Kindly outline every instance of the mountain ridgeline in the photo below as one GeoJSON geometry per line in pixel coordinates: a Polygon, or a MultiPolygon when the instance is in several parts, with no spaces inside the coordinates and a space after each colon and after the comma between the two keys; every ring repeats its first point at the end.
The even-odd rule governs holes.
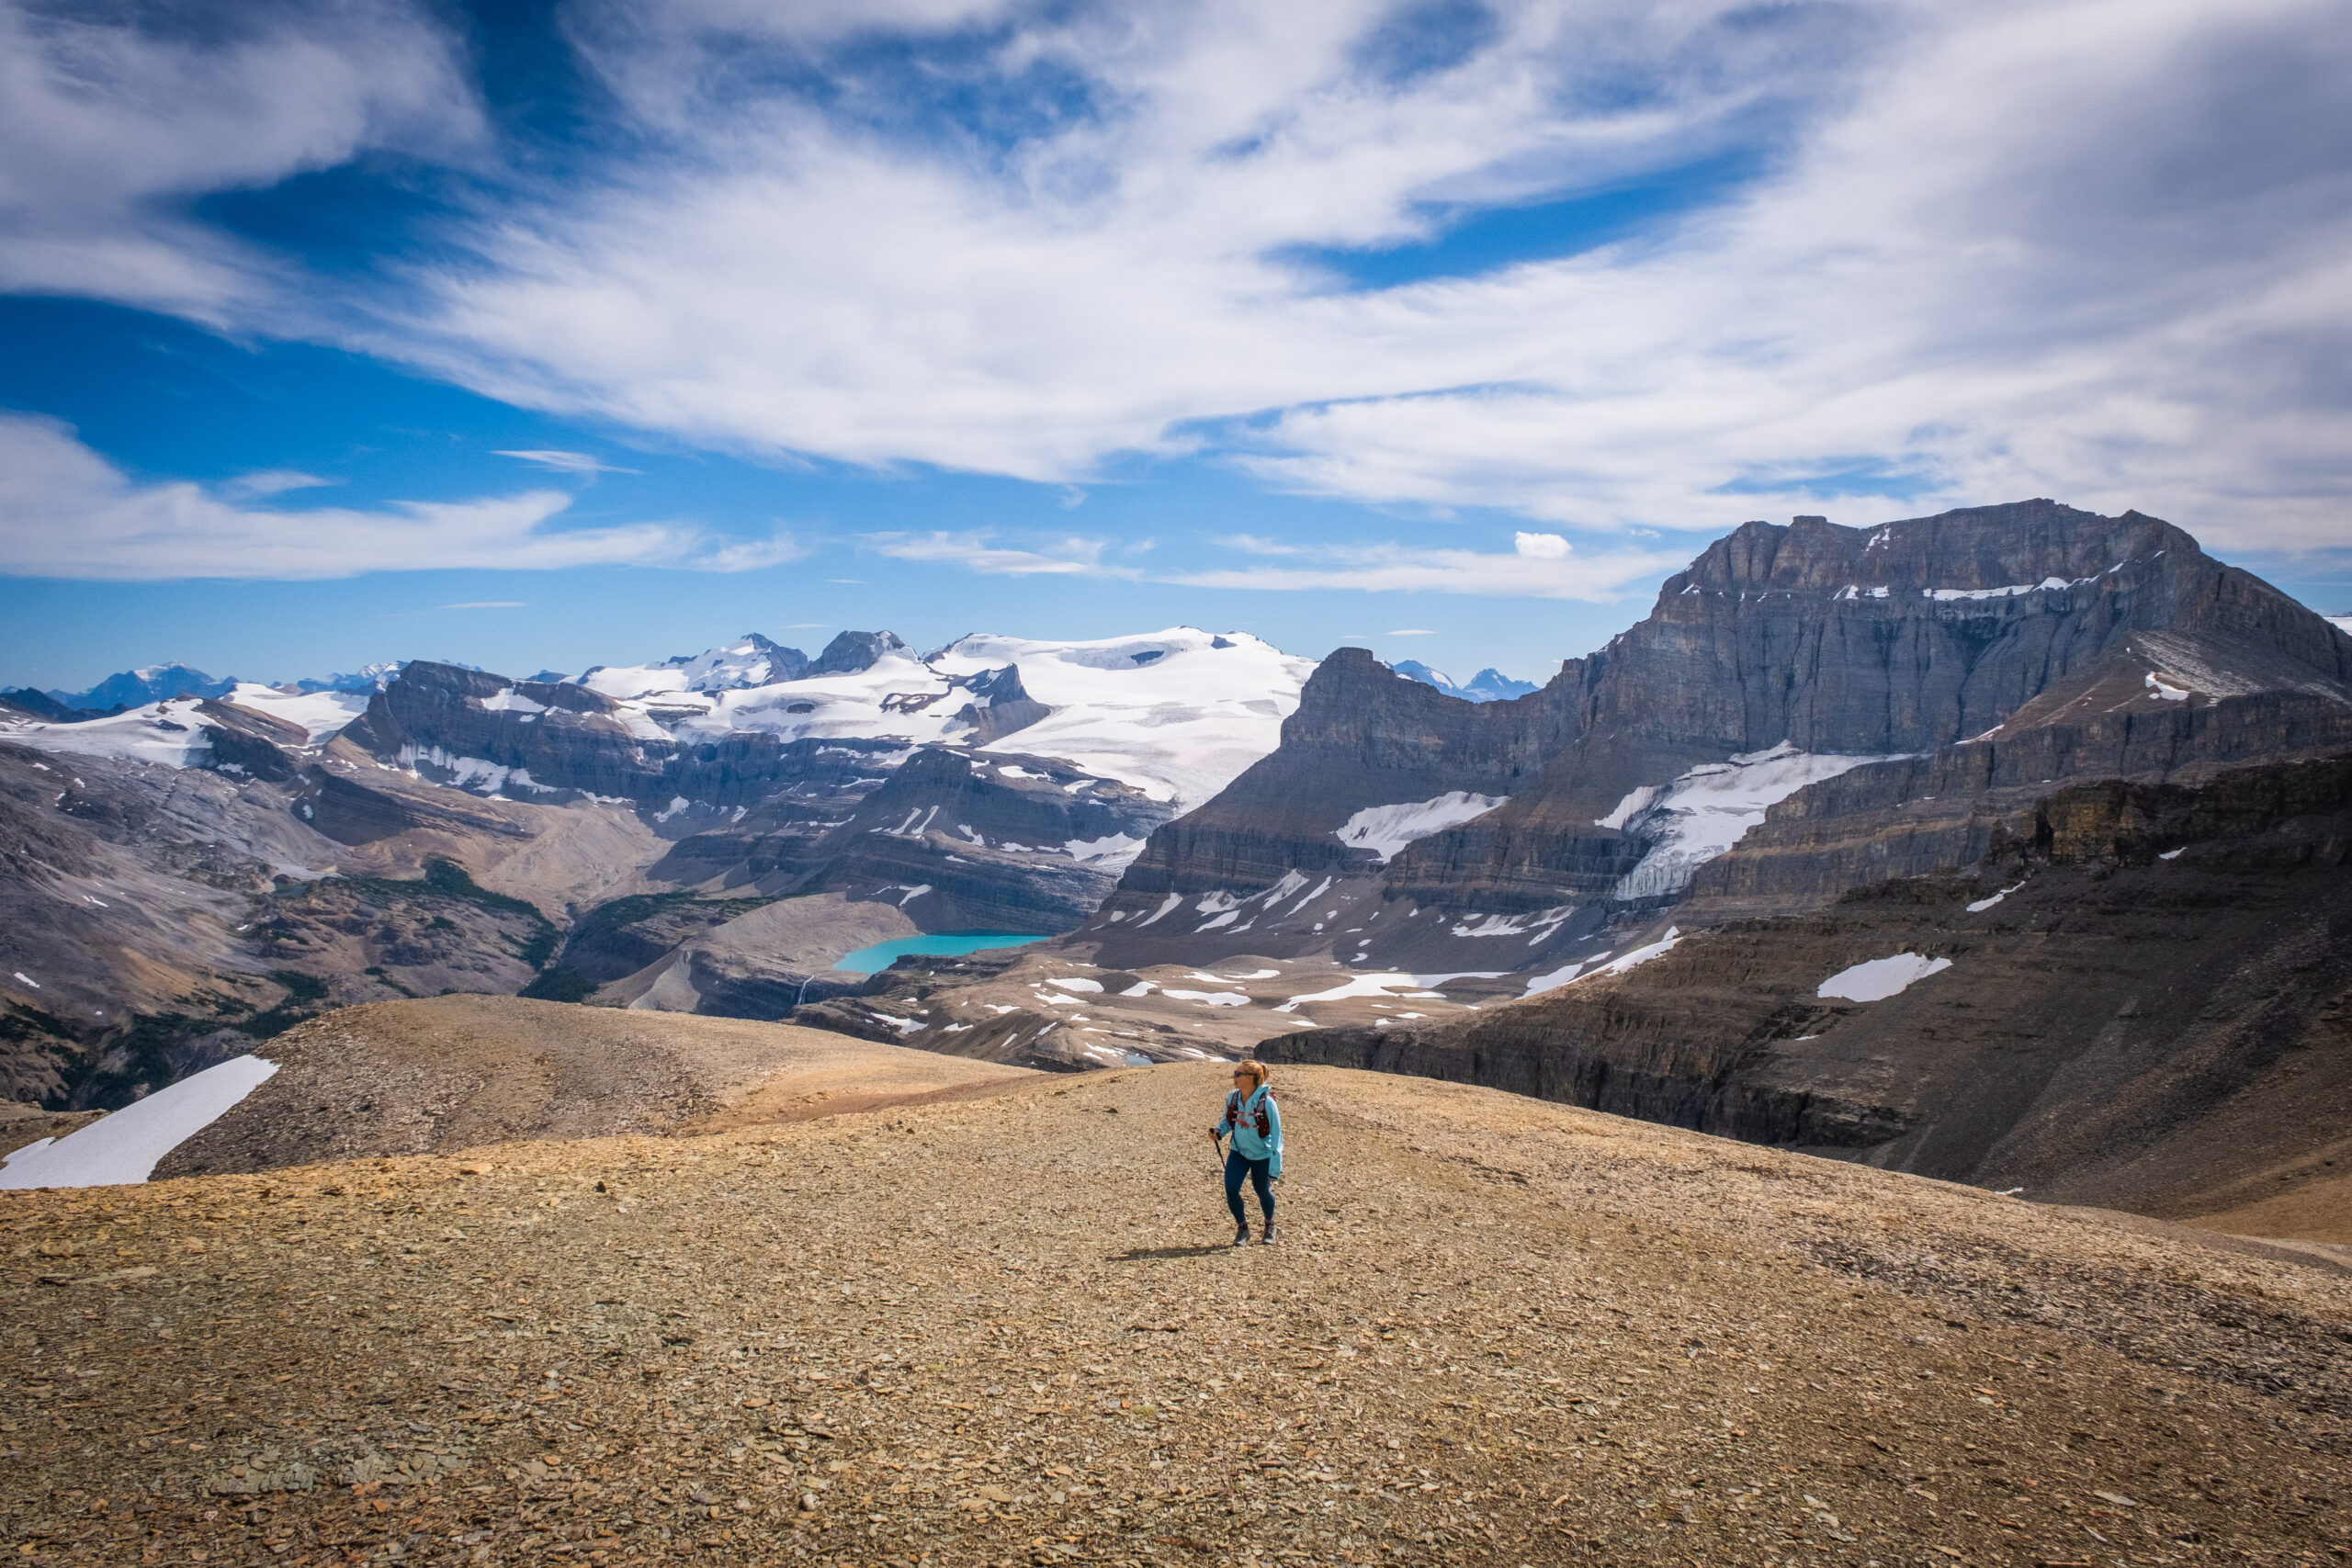
{"type": "Polygon", "coordinates": [[[1741,525],[1667,581],[1647,618],[1518,695],[1340,649],[1317,665],[1238,632],[1044,643],[979,633],[921,654],[888,632],[844,632],[813,657],[756,635],[660,662],[516,678],[424,660],[325,682],[179,693],[110,714],[0,703],[0,1090],[54,1109],[120,1103],[333,1008],[457,991],[778,1021],[1058,1070],[1245,1053],[1450,1077],[1964,1179],[2059,1184],[2096,1201],[2179,1207],[2238,1140],[2259,1153],[2232,1181],[2272,1180],[2268,1157],[2323,1159],[2324,1126],[2291,1107],[2301,1063],[2332,1062],[2352,963],[2341,760],[2352,754],[2352,637],[2160,520],[2032,502],[1852,529],[1815,518],[1741,525]],[[870,981],[836,966],[854,948],[960,931],[1059,937],[1014,953],[906,960],[870,981]],[[1950,963],[1917,995],[1836,1004],[1815,993],[1838,970],[1904,954],[1950,963]],[[2098,1122],[2098,1152],[2065,1134],[2098,1122]]]}
{"type": "Polygon", "coordinates": [[[1813,518],[1743,525],[1665,583],[1651,615],[1528,696],[1472,705],[1392,672],[1361,649],[1340,649],[1310,679],[1277,747],[1210,804],[1158,829],[1085,935],[1125,966],[1181,948],[1197,962],[1229,953],[1298,953],[1328,947],[1334,920],[1369,932],[1350,958],[1419,969],[1526,968],[1627,919],[1677,905],[1703,919],[1818,908],[1858,885],[1980,861],[1998,829],[2064,780],[2169,777],[2352,745],[2352,638],[2256,578],[2211,558],[2178,527],[2135,513],[2109,518],[2040,500],[1857,529],[1813,518]],[[1466,931],[1544,935],[1506,956],[1466,931]],[[1357,843],[1381,814],[1402,824],[1403,842],[1357,843]],[[1451,791],[1475,797],[1450,813],[1441,802],[1451,791]]]}
{"type": "Polygon", "coordinates": [[[979,635],[920,656],[890,632],[844,632],[813,658],[758,636],[658,663],[519,679],[431,660],[378,668],[349,684],[232,682],[211,696],[175,691],[116,713],[65,710],[40,693],[0,704],[0,1095],[54,1106],[118,1105],[334,1006],[464,990],[769,1019],[856,981],[831,970],[849,950],[934,931],[1051,934],[1084,921],[1151,830],[1268,750],[1310,666],[1251,637],[1174,629],[1102,642],[1038,643],[979,635]]]}

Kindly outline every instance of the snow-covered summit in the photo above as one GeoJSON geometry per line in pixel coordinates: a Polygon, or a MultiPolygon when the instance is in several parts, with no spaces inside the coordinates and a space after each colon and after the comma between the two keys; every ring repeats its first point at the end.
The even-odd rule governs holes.
{"type": "Polygon", "coordinates": [[[362,694],[328,692],[295,693],[254,682],[236,682],[216,698],[182,697],[146,704],[112,716],[74,721],[0,723],[0,739],[53,753],[103,757],[184,767],[206,764],[213,749],[212,732],[224,727],[217,703],[300,729],[305,745],[322,745],[364,712],[369,698],[362,694]]]}
{"type": "Polygon", "coordinates": [[[733,684],[727,672],[751,670],[762,654],[750,637],[684,662],[601,667],[578,677],[579,683],[621,704],[625,721],[640,736],[706,739],[738,732],[768,732],[785,739],[863,739],[925,744],[973,742],[984,689],[1011,666],[1028,699],[1051,710],[1045,717],[997,736],[983,750],[1046,756],[1132,785],[1182,810],[1207,798],[1272,748],[1315,661],[1287,655],[1258,637],[1176,627],[1143,635],[1086,641],[1035,640],[978,632],[922,656],[888,633],[843,633],[799,676],[733,684]]]}
{"type": "Polygon", "coordinates": [[[1261,639],[1243,633],[1215,634],[1181,626],[1140,636],[1087,641],[1043,641],[975,633],[934,654],[932,666],[948,676],[969,678],[991,669],[1015,665],[1028,695],[1054,710],[1049,716],[998,739],[985,750],[1047,756],[1132,785],[1184,811],[1210,797],[1279,743],[1281,724],[1297,706],[1298,694],[1317,661],[1286,654],[1261,639]]]}
{"type": "Polygon", "coordinates": [[[368,694],[381,689],[396,678],[407,660],[386,660],[365,663],[356,671],[333,673],[324,678],[303,678],[288,683],[299,693],[344,693],[368,694]]]}
{"type": "Polygon", "coordinates": [[[1408,660],[1390,665],[1396,673],[1464,700],[1480,703],[1512,699],[1532,694],[1540,689],[1536,683],[1509,678],[1491,667],[1483,669],[1466,683],[1457,683],[1447,674],[1419,661],[1408,660]]]}
{"type": "Polygon", "coordinates": [[[218,678],[182,663],[173,662],[144,666],[113,675],[79,694],[52,689],[43,694],[68,708],[98,711],[117,706],[135,707],[184,696],[210,697],[221,695],[235,682],[230,678],[218,678]]]}
{"type": "Polygon", "coordinates": [[[204,698],[176,698],[145,705],[112,716],[79,721],[0,723],[0,739],[46,752],[101,757],[183,767],[198,763],[212,748],[209,732],[218,722],[201,710],[204,698]]]}

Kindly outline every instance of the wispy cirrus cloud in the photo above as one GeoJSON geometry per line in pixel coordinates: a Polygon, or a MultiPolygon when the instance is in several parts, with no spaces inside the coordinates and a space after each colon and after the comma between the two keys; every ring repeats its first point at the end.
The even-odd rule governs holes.
{"type": "Polygon", "coordinates": [[[495,450],[493,455],[511,457],[560,472],[586,475],[608,473],[636,474],[641,470],[607,464],[589,455],[571,451],[546,449],[495,450]]]}
{"type": "Polygon", "coordinates": [[[455,154],[477,142],[484,127],[458,41],[424,8],[397,0],[342,0],[313,6],[206,6],[200,23],[157,7],[52,6],[0,2],[0,290],[96,298],[183,313],[209,322],[324,332],[327,321],[284,261],[193,216],[194,200],[217,191],[264,187],[294,175],[334,167],[368,150],[398,149],[428,156],[455,154]]]}
{"type": "Polygon", "coordinates": [[[223,489],[232,494],[252,498],[265,498],[301,489],[329,487],[344,483],[342,479],[321,477],[293,469],[266,469],[240,475],[227,482],[223,489]]]}
{"type": "MultiPolygon", "coordinates": [[[[140,27],[139,11],[0,7],[0,286],[119,299],[253,330],[355,344],[513,403],[634,426],[707,447],[883,467],[912,462],[1065,486],[1100,479],[1121,454],[1211,454],[1282,490],[1382,506],[1502,510],[1570,531],[1713,528],[1756,512],[1829,511],[1868,519],[2030,493],[2165,512],[2222,546],[2336,546],[2352,481],[2340,458],[2352,361],[2352,39],[2335,0],[1839,0],[1810,6],[1491,0],[1474,25],[1414,32],[1404,14],[1346,1],[1140,0],[1122,7],[931,0],[773,6],[744,0],[578,0],[563,33],[608,100],[611,135],[548,163],[486,152],[455,42],[394,0],[282,10],[202,41],[140,27]],[[471,163],[481,203],[355,287],[311,276],[191,217],[195,195],[254,186],[385,146],[471,163]],[[1550,214],[1556,238],[1480,258],[1453,244],[1467,220],[1519,210],[1550,214]],[[1615,230],[1596,217],[1629,192],[1657,194],[1657,210],[1615,230]],[[1713,161],[1746,171],[1692,200],[1690,171],[1713,161]]],[[[972,570],[1078,576],[1108,569],[1056,547],[984,543],[972,570]]],[[[1608,575],[1575,554],[1529,558],[1555,586],[1608,575]]]]}
{"type": "Polygon", "coordinates": [[[2333,543],[2351,480],[2335,459],[2352,264],[2352,40],[2327,0],[1997,0],[1983,6],[1496,4],[1455,48],[1396,51],[1381,15],[1338,0],[1268,8],[1167,3],[1111,11],[944,6],[877,15],[867,34],[897,33],[906,75],[839,73],[827,99],[760,90],[757,61],[786,57],[821,73],[847,24],[808,27],[729,3],[650,11],[612,1],[583,37],[623,106],[680,149],[479,225],[466,264],[429,272],[392,350],[497,396],[736,446],[1075,482],[1118,452],[1221,452],[1280,488],[1377,504],[1501,508],[1580,528],[1706,528],[1774,507],[1880,516],[2023,493],[2166,508],[2224,540],[2333,543]],[[1592,197],[1730,151],[1756,168],[1712,199],[1635,230],[1433,277],[1360,282],[1349,259],[1442,250],[1450,215],[1592,197]]]}
{"type": "MultiPolygon", "coordinates": [[[[1287,552],[1285,565],[1247,565],[1184,570],[1159,580],[1192,587],[1269,591],[1350,590],[1377,592],[1425,592],[1604,602],[1615,599],[1634,586],[1683,564],[1687,552],[1640,549],[1613,545],[1602,552],[1574,553],[1558,536],[1521,534],[1521,547],[1509,552],[1376,543],[1304,548],[1287,552]],[[1526,547],[1530,540],[1557,540],[1563,548],[1526,547]]],[[[1427,635],[1409,629],[1384,634],[1390,636],[1427,635]]]]}
{"type": "Polygon", "coordinates": [[[1102,539],[1073,536],[1034,542],[1026,547],[999,545],[993,533],[983,531],[936,531],[922,534],[877,534],[865,536],[862,543],[874,552],[897,560],[956,566],[989,576],[1058,576],[1138,579],[1144,574],[1137,568],[1104,559],[1112,543],[1102,539]]]}
{"type": "Polygon", "coordinates": [[[539,570],[594,565],[637,565],[716,570],[750,570],[797,553],[791,540],[728,541],[684,524],[650,523],[578,528],[554,526],[574,498],[560,491],[538,491],[459,502],[401,502],[381,509],[258,507],[189,481],[136,481],[82,443],[62,423],[0,413],[0,555],[17,576],[118,581],[204,578],[302,580],[343,578],[371,571],[474,568],[539,570]]]}

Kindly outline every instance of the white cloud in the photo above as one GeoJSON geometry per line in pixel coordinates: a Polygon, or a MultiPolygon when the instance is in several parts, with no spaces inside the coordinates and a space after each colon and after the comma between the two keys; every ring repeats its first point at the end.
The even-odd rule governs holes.
{"type": "MultiPolygon", "coordinates": [[[[691,152],[482,224],[474,265],[430,273],[401,351],[495,395],[723,443],[880,464],[908,459],[1062,483],[1090,478],[1108,454],[1238,446],[1257,473],[1285,488],[1362,502],[1498,507],[1581,527],[1713,528],[1756,512],[1830,511],[1860,520],[2030,493],[2166,512],[2219,538],[2328,544],[2341,534],[2342,301],[2352,289],[2352,113],[2338,91],[2352,49],[2325,0],[2098,0],[1786,11],[1771,28],[1742,6],[1503,5],[1487,44],[1443,69],[1382,75],[1364,8],[1333,0],[1268,8],[1209,1],[1014,24],[956,67],[958,89],[1020,101],[1022,70],[1080,85],[1092,105],[995,149],[892,130],[885,83],[843,77],[841,113],[751,95],[738,61],[764,36],[811,50],[851,12],[773,28],[735,4],[666,13],[600,55],[635,112],[678,133],[691,152]],[[1721,148],[1758,119],[1792,129],[1773,173],[1736,201],[1632,242],[1478,276],[1351,294],[1294,256],[1297,248],[1390,243],[1430,232],[1442,204],[1584,191],[1721,148]]],[[[950,5],[891,15],[919,31],[988,13],[950,5]]]]}
{"type": "Polygon", "coordinates": [[[1379,544],[1300,550],[1313,564],[1295,566],[1252,566],[1185,571],[1159,580],[1193,587],[1286,591],[1333,589],[1608,601],[1648,579],[1685,564],[1684,554],[1628,549],[1556,557],[1379,544]]]}
{"type": "Polygon", "coordinates": [[[232,493],[251,498],[264,498],[300,489],[334,486],[345,482],[338,479],[323,478],[291,469],[269,469],[247,473],[231,479],[224,488],[232,493]]]}
{"type": "MultiPolygon", "coordinates": [[[[619,162],[567,183],[518,175],[440,247],[369,290],[330,296],[169,212],[183,193],[256,184],[405,136],[450,104],[458,135],[475,122],[437,45],[401,11],[349,0],[292,31],[201,47],[6,11],[0,107],[0,285],[89,292],[359,344],[514,401],[738,449],[885,465],[911,460],[1067,485],[1100,479],[1116,453],[1222,452],[1280,488],[1377,504],[1498,508],[1566,530],[1715,529],[1742,516],[1817,511],[1857,522],[2029,494],[2164,513],[2223,547],[2337,545],[2350,477],[2340,461],[2352,349],[2352,37],[2333,0],[1887,0],[1760,9],[1739,0],[1502,0],[1461,58],[1411,69],[1381,41],[1387,15],[1350,0],[1148,0],[1091,10],[961,0],[588,3],[572,11],[573,33],[612,92],[619,162]],[[1730,150],[1769,169],[1731,200],[1613,244],[1465,277],[1351,290],[1317,254],[1430,238],[1451,209],[1604,192],[1730,150]],[[121,62],[75,89],[79,58],[121,62]],[[867,47],[878,28],[915,40],[899,51],[867,47]],[[386,39],[381,73],[354,39],[386,39]]],[[[1102,558],[983,542],[973,569],[1081,574],[1102,558]]],[[[1610,578],[1581,558],[1498,558],[1554,586],[1610,578]]]]}
{"type": "Polygon", "coordinates": [[[1395,637],[1417,637],[1437,635],[1432,629],[1423,628],[1404,628],[1388,631],[1381,635],[1395,637]]]}
{"type": "Polygon", "coordinates": [[[290,278],[282,265],[188,216],[191,199],[219,190],[265,187],[295,174],[332,167],[371,147],[454,152],[480,133],[481,118],[448,36],[401,0],[345,0],[277,7],[206,7],[199,26],[141,7],[59,6],[0,0],[0,289],[99,298],[251,326],[255,304],[267,298],[281,331],[292,302],[280,292],[290,278]]]}
{"type": "Polygon", "coordinates": [[[256,509],[185,480],[144,483],[130,479],[52,420],[0,413],[0,558],[18,576],[118,581],[209,578],[297,580],[341,578],[369,571],[469,568],[530,570],[624,564],[735,571],[788,558],[789,541],[745,543],[711,537],[699,529],[663,522],[562,530],[550,525],[573,502],[566,493],[544,491],[456,502],[402,502],[382,509],[256,509]]]}
{"type": "Polygon", "coordinates": [[[1545,559],[1560,559],[1571,553],[1571,546],[1566,538],[1556,534],[1519,532],[1514,536],[1516,553],[1524,557],[1545,559]]]}
{"type": "Polygon", "coordinates": [[[605,473],[637,473],[640,470],[608,465],[589,455],[563,450],[501,450],[492,454],[512,457],[560,472],[592,475],[605,473]]]}
{"type": "Polygon", "coordinates": [[[988,575],[1021,576],[1049,575],[1136,579],[1142,574],[1136,569],[1103,561],[1108,541],[1075,536],[1043,541],[1033,549],[999,546],[988,531],[936,531],[925,534],[878,534],[865,536],[865,547],[893,559],[954,565],[988,575]]]}

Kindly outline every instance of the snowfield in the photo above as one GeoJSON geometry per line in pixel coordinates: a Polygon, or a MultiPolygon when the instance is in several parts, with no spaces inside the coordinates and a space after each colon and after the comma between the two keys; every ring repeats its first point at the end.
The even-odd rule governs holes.
{"type": "MultiPolygon", "coordinates": [[[[963,712],[975,702],[967,687],[977,678],[1012,665],[1027,695],[1052,712],[980,750],[1001,754],[1044,756],[1125,784],[1184,810],[1205,801],[1272,748],[1316,660],[1289,656],[1255,637],[1177,627],[1146,635],[1092,641],[1041,641],[975,633],[925,657],[896,649],[862,671],[752,685],[728,685],[740,662],[764,669],[747,648],[714,649],[687,663],[601,668],[579,678],[581,683],[623,705],[634,733],[703,740],[738,730],[773,733],[783,739],[870,739],[917,744],[964,742],[975,732],[963,712]]],[[[1080,858],[1112,861],[1125,846],[1080,858]]]]}
{"type": "Polygon", "coordinates": [[[1242,633],[1215,635],[1183,626],[1142,636],[1091,641],[1036,641],[984,634],[969,635],[933,656],[933,666],[945,674],[967,678],[1014,664],[1028,695],[1056,711],[984,750],[1044,756],[1133,785],[1155,800],[1172,802],[1181,812],[1204,802],[1278,744],[1282,722],[1297,707],[1298,693],[1317,661],[1283,653],[1262,639],[1242,633]]]}
{"type": "Polygon", "coordinates": [[[199,712],[199,699],[185,698],[143,705],[109,717],[70,723],[38,722],[0,724],[0,738],[40,750],[187,767],[199,761],[212,748],[208,731],[218,722],[199,712]]]}
{"type": "Polygon", "coordinates": [[[250,1055],[232,1059],[170,1085],[59,1140],[43,1139],[8,1156],[0,1175],[0,1189],[111,1186],[144,1183],[164,1156],[212,1123],[277,1071],[277,1065],[250,1055]]]}
{"type": "Polygon", "coordinates": [[[363,714],[368,704],[370,694],[339,692],[291,694],[254,682],[240,682],[220,701],[303,727],[310,745],[321,745],[363,714]]]}
{"type": "Polygon", "coordinates": [[[1506,803],[1508,796],[1487,796],[1457,790],[1426,801],[1400,803],[1366,808],[1353,814],[1333,835],[1351,847],[1370,849],[1384,865],[1409,842],[1484,815],[1506,803]]]}
{"type": "Polygon", "coordinates": [[[1823,998],[1865,1002],[1885,999],[1905,991],[1911,984],[1953,966],[1951,959],[1914,953],[1900,953],[1848,967],[1821,984],[1815,995],[1823,998]]]}
{"type": "Polygon", "coordinates": [[[1808,754],[1784,742],[1766,751],[1735,755],[1724,763],[1697,766],[1663,785],[1644,785],[1629,793],[1609,815],[1596,819],[1596,825],[1625,831],[1650,844],[1645,858],[1618,883],[1612,894],[1620,899],[1662,897],[1685,888],[1702,864],[1728,852],[1747,831],[1763,821],[1770,807],[1808,785],[1870,763],[1899,760],[1906,754],[1877,755],[1808,754]]]}

